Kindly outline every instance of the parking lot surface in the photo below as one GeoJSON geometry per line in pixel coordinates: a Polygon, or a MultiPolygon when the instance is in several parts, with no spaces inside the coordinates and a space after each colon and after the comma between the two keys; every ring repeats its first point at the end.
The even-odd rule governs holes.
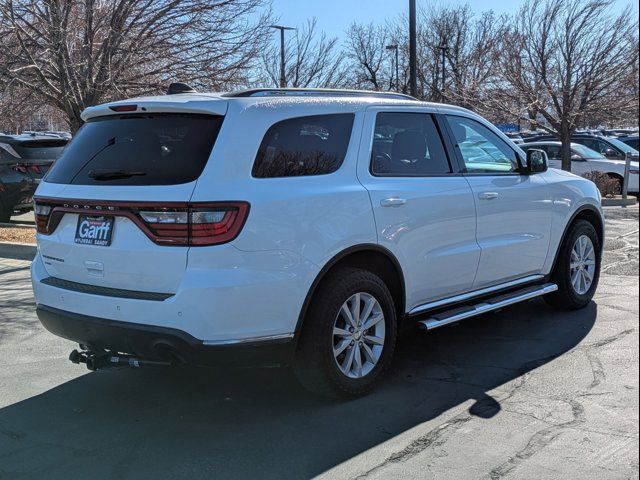
{"type": "Polygon", "coordinates": [[[578,312],[557,312],[538,300],[430,333],[410,333],[402,338],[395,363],[379,389],[367,397],[343,403],[317,398],[300,389],[287,369],[229,370],[181,368],[90,372],[66,360],[74,344],[47,333],[37,321],[28,276],[29,262],[0,258],[0,478],[98,479],[259,478],[388,479],[392,478],[483,479],[613,479],[638,478],[638,209],[607,209],[608,236],[601,283],[592,305],[578,312]]]}

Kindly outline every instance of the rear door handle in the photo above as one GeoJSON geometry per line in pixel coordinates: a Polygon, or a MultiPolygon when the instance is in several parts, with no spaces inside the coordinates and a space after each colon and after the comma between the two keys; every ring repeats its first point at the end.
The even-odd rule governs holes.
{"type": "Polygon", "coordinates": [[[497,192],[484,192],[479,194],[479,198],[485,200],[491,200],[495,199],[499,197],[499,193],[497,192]]]}
{"type": "Polygon", "coordinates": [[[403,198],[393,197],[390,198],[382,199],[379,204],[383,207],[398,207],[403,205],[406,204],[407,200],[403,198]]]}

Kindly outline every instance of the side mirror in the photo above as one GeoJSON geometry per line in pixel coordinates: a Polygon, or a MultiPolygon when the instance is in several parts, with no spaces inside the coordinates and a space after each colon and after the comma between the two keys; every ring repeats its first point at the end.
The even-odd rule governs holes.
{"type": "Polygon", "coordinates": [[[619,156],[619,153],[615,150],[612,148],[608,147],[604,149],[603,155],[604,155],[607,157],[615,157],[619,156]]]}
{"type": "Polygon", "coordinates": [[[580,161],[584,160],[580,155],[576,154],[572,154],[571,156],[571,160],[574,161],[580,161]]]}
{"type": "Polygon", "coordinates": [[[526,174],[533,174],[546,172],[548,168],[548,159],[547,154],[543,150],[533,149],[529,149],[526,153],[527,164],[526,169],[526,174]]]}

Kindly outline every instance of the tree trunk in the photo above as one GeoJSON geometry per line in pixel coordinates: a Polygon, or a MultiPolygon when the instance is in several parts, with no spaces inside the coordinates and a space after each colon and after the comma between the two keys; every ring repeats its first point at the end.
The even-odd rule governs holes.
{"type": "Polygon", "coordinates": [[[562,169],[571,173],[571,131],[563,129],[560,133],[561,149],[562,169]]]}
{"type": "Polygon", "coordinates": [[[67,120],[71,134],[74,136],[78,130],[84,123],[84,122],[81,118],[79,113],[73,112],[67,112],[67,120]]]}

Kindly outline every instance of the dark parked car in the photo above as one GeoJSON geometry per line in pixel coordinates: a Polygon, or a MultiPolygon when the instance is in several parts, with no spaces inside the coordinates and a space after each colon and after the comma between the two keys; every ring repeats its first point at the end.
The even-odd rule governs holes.
{"type": "Polygon", "coordinates": [[[636,150],[640,150],[639,140],[639,136],[637,135],[632,135],[628,136],[620,137],[619,140],[625,143],[630,146],[636,150]]]}
{"type": "MultiPolygon", "coordinates": [[[[630,152],[637,155],[638,151],[627,144],[615,138],[589,134],[574,134],[571,138],[571,142],[581,144],[605,156],[610,159],[619,160],[625,159],[626,152],[630,152]]],[[[542,135],[535,137],[530,137],[525,139],[525,143],[552,140],[557,140],[557,137],[550,135],[542,135]]]]}
{"type": "Polygon", "coordinates": [[[33,133],[20,135],[0,135],[0,222],[7,222],[14,213],[22,213],[32,209],[32,198],[38,184],[55,160],[61,155],[62,151],[69,140],[58,135],[33,133]]]}

